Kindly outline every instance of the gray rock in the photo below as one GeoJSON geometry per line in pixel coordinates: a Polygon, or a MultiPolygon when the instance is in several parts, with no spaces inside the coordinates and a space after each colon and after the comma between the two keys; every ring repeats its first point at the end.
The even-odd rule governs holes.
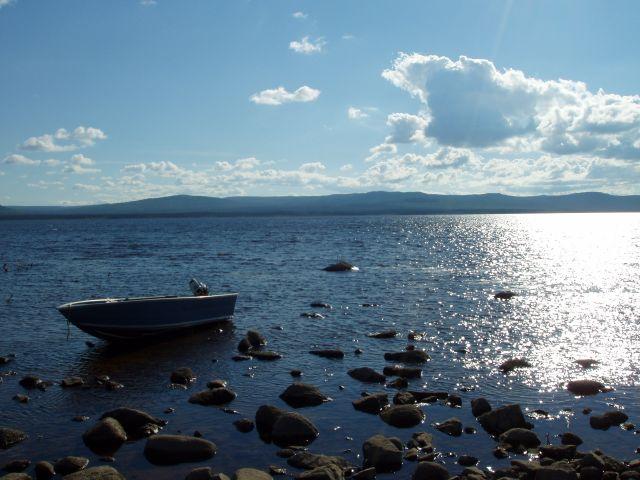
{"type": "Polygon", "coordinates": [[[521,450],[522,448],[527,449],[539,446],[541,442],[537,435],[529,429],[519,428],[512,428],[500,435],[499,438],[500,443],[508,450],[515,451],[521,450]]]}
{"type": "Polygon", "coordinates": [[[493,435],[499,435],[512,428],[525,428],[529,429],[533,426],[526,421],[522,412],[520,405],[512,404],[495,409],[483,414],[478,417],[479,422],[487,432],[493,435]]]}
{"type": "Polygon", "coordinates": [[[433,462],[420,462],[417,466],[411,478],[413,480],[448,480],[451,476],[448,471],[443,465],[433,462]]]}
{"type": "Polygon", "coordinates": [[[93,452],[99,455],[112,456],[127,440],[127,436],[125,431],[121,424],[113,418],[107,417],[97,423],[83,434],[83,441],[93,452]]]}
{"type": "Polygon", "coordinates": [[[420,424],[423,420],[425,415],[419,407],[415,405],[394,405],[383,410],[380,414],[380,416],[384,422],[398,428],[410,428],[420,424]]]}
{"type": "Polygon", "coordinates": [[[207,460],[211,458],[215,455],[217,448],[215,444],[205,439],[180,435],[155,435],[148,438],[147,442],[144,449],[144,454],[148,461],[157,465],[171,465],[189,462],[199,462],[207,460]]]}
{"type": "Polygon", "coordinates": [[[420,350],[409,350],[411,351],[393,352],[389,352],[384,354],[384,359],[388,361],[395,361],[403,363],[423,363],[429,360],[429,356],[424,351],[420,350]]]}
{"type": "Polygon", "coordinates": [[[187,385],[195,381],[196,377],[194,373],[190,368],[186,367],[180,367],[172,372],[170,378],[171,382],[178,384],[187,385]]]}
{"type": "Polygon", "coordinates": [[[491,406],[485,398],[481,397],[472,400],[471,403],[472,413],[474,417],[477,417],[492,410],[491,406]]]}
{"type": "Polygon", "coordinates": [[[90,468],[65,476],[63,480],[125,480],[124,476],[111,466],[99,466],[90,468]]]}
{"type": "Polygon", "coordinates": [[[301,383],[294,383],[288,387],[280,396],[281,399],[290,406],[296,408],[321,405],[322,403],[330,401],[331,399],[320,392],[318,388],[312,385],[301,383]]]}
{"type": "Polygon", "coordinates": [[[273,480],[272,476],[267,473],[263,471],[251,468],[243,468],[236,470],[231,480],[273,480]]]}
{"type": "Polygon", "coordinates": [[[353,401],[352,403],[355,409],[361,411],[368,413],[374,414],[378,414],[385,406],[389,404],[388,397],[386,393],[377,393],[375,394],[371,394],[353,401]]]}
{"type": "Polygon", "coordinates": [[[214,476],[211,467],[201,467],[193,469],[189,472],[185,478],[185,480],[213,480],[214,476]]]}
{"type": "Polygon", "coordinates": [[[325,358],[340,359],[344,358],[344,354],[341,350],[333,349],[315,349],[308,352],[311,354],[325,358]]]}
{"type": "Polygon", "coordinates": [[[453,417],[435,425],[435,428],[440,431],[448,435],[457,437],[462,435],[463,427],[461,422],[457,417],[453,417]]]}
{"type": "Polygon", "coordinates": [[[372,383],[385,383],[386,377],[383,375],[368,367],[360,367],[347,371],[348,375],[355,379],[363,382],[372,383]]]}
{"type": "Polygon", "coordinates": [[[590,417],[590,424],[592,428],[602,430],[607,430],[612,426],[619,425],[623,423],[628,420],[628,416],[621,411],[615,410],[607,412],[601,415],[594,415],[590,417]]]}
{"type": "Polygon", "coordinates": [[[274,406],[264,405],[259,407],[256,413],[255,420],[255,426],[260,436],[264,439],[270,440],[274,424],[279,417],[283,415],[286,412],[274,406]]]}
{"type": "Polygon", "coordinates": [[[393,472],[401,469],[403,457],[402,453],[403,447],[401,441],[394,437],[389,438],[379,434],[371,437],[363,444],[364,467],[374,467],[376,471],[381,473],[386,472],[393,472]]]}
{"type": "Polygon", "coordinates": [[[387,376],[396,376],[406,378],[420,378],[422,374],[422,369],[420,368],[404,367],[396,365],[392,366],[385,366],[383,370],[383,374],[387,376]]]}
{"type": "Polygon", "coordinates": [[[108,417],[114,418],[121,424],[125,431],[129,440],[134,440],[147,437],[152,434],[157,433],[167,422],[163,420],[152,416],[143,411],[124,407],[105,412],[101,417],[102,420],[108,417]]]}
{"type": "Polygon", "coordinates": [[[273,425],[271,436],[274,443],[281,447],[296,445],[307,445],[311,443],[315,440],[319,433],[314,424],[306,417],[296,412],[286,412],[279,416],[273,425]]]}
{"type": "Polygon", "coordinates": [[[253,348],[259,348],[267,344],[266,338],[259,332],[255,330],[248,330],[246,336],[250,344],[253,348]]]}
{"type": "Polygon", "coordinates": [[[227,388],[215,388],[201,391],[192,395],[189,399],[189,403],[207,406],[216,405],[222,405],[233,401],[237,396],[235,392],[227,388]]]}
{"type": "Polygon", "coordinates": [[[577,380],[568,382],[566,387],[569,391],[575,395],[580,396],[594,395],[598,393],[606,390],[605,385],[600,382],[592,380],[584,379],[582,380],[577,380]]]}
{"type": "Polygon", "coordinates": [[[56,461],[54,465],[55,472],[60,475],[68,475],[77,472],[86,468],[89,463],[89,459],[83,457],[71,456],[67,456],[56,461]]]}
{"type": "Polygon", "coordinates": [[[46,461],[40,461],[35,464],[34,472],[37,480],[48,480],[52,479],[55,475],[55,471],[54,466],[50,463],[46,461]]]}

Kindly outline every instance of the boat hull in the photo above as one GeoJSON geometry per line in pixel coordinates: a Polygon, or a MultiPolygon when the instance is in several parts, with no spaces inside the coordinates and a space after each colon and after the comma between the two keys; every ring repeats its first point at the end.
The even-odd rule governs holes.
{"type": "Polygon", "coordinates": [[[128,340],[159,336],[229,320],[233,317],[237,294],[218,295],[195,297],[155,297],[124,299],[103,299],[68,303],[57,308],[67,319],[73,325],[93,336],[111,341],[128,340]]]}

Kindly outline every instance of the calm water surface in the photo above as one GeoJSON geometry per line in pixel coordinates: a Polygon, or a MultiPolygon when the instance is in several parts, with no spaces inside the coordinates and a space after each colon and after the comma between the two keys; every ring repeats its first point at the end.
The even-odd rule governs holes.
{"type": "MultiPolygon", "coordinates": [[[[614,405],[625,409],[632,422],[639,422],[640,214],[554,214],[548,215],[299,218],[51,220],[0,222],[0,263],[9,263],[9,273],[0,272],[0,355],[16,353],[16,360],[0,369],[0,425],[18,427],[30,433],[29,440],[0,454],[0,465],[13,458],[53,459],[69,454],[88,456],[94,465],[101,461],[82,444],[81,435],[103,411],[120,406],[138,407],[170,421],[164,432],[201,433],[219,446],[218,456],[203,464],[228,473],[241,466],[286,465],[275,453],[278,447],[261,442],[256,432],[239,434],[231,423],[241,416],[187,403],[188,396],[214,378],[226,379],[239,396],[230,406],[250,419],[259,405],[267,403],[288,408],[277,396],[291,383],[290,369],[303,369],[305,378],[335,400],[321,406],[301,410],[318,425],[320,435],[310,448],[312,452],[342,455],[359,465],[363,440],[378,432],[409,439],[413,431],[429,431],[444,462],[456,473],[456,453],[480,457],[480,467],[505,465],[490,454],[495,442],[480,428],[477,434],[451,438],[435,430],[432,424],[457,415],[465,425],[480,427],[470,414],[469,399],[483,395],[494,405],[517,402],[530,411],[540,408],[550,411],[550,418],[533,420],[537,434],[557,444],[556,434],[570,429],[584,438],[584,450],[597,447],[623,458],[635,458],[640,436],[614,427],[606,432],[592,430],[582,409],[589,406],[597,414],[614,405]],[[84,343],[93,339],[72,327],[68,338],[65,320],[54,308],[61,303],[93,297],[188,293],[186,283],[192,275],[204,280],[216,291],[239,291],[234,327],[210,330],[137,349],[115,350],[100,340],[93,349],[84,343]],[[415,344],[432,355],[421,380],[411,381],[411,388],[457,392],[465,399],[462,409],[425,404],[426,422],[416,429],[394,429],[373,416],[353,410],[351,403],[364,390],[382,389],[361,384],[345,375],[348,369],[364,365],[383,370],[383,352],[404,349],[409,330],[425,335],[415,344]],[[93,376],[105,373],[126,386],[111,393],[97,386],[64,390],[56,384],[45,392],[31,392],[31,403],[21,405],[11,398],[22,390],[17,381],[28,372],[56,382],[69,375],[93,376]],[[242,333],[255,327],[268,337],[269,347],[285,356],[277,362],[231,362],[242,333]],[[569,379],[592,377],[616,388],[612,393],[576,400],[562,388],[569,379]],[[188,365],[199,375],[190,391],[168,389],[170,371],[188,365]],[[534,366],[505,376],[496,367],[512,356],[526,357],[534,366]],[[361,267],[359,272],[336,274],[320,270],[341,256],[361,267]],[[343,361],[320,359],[306,353],[312,347],[342,348],[347,354],[343,361]],[[333,304],[323,320],[299,317],[315,299],[333,304]],[[369,339],[366,333],[395,327],[402,335],[390,340],[369,339]],[[519,296],[508,302],[495,301],[491,293],[503,289],[517,290],[519,296]],[[584,371],[573,360],[587,357],[599,359],[600,365],[584,371]],[[74,415],[92,416],[88,423],[72,422],[74,415]],[[365,353],[358,357],[351,352],[359,346],[365,353]],[[176,413],[162,414],[170,406],[176,413]]],[[[129,478],[182,478],[194,465],[155,468],[143,458],[144,441],[126,444],[116,455],[116,467],[129,478]]],[[[407,461],[402,471],[381,478],[408,478],[415,466],[407,461]]]]}

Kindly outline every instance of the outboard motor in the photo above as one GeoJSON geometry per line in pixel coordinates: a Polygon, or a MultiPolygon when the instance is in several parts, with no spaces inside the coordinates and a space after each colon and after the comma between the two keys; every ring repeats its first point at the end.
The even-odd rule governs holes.
{"type": "Polygon", "coordinates": [[[189,286],[194,296],[206,296],[210,293],[207,285],[194,278],[189,281],[189,286]]]}

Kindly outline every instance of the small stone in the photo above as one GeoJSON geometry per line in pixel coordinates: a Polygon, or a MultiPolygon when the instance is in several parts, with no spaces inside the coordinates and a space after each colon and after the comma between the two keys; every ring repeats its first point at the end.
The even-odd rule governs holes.
{"type": "Polygon", "coordinates": [[[313,308],[321,308],[330,309],[334,308],[329,304],[324,302],[313,302],[309,305],[313,308]]]}
{"type": "Polygon", "coordinates": [[[290,375],[293,377],[299,377],[303,375],[302,371],[294,369],[290,371],[290,375]]]}
{"type": "Polygon", "coordinates": [[[399,333],[395,330],[384,330],[386,331],[377,332],[368,334],[367,336],[371,338],[382,339],[388,339],[396,337],[399,333]]]}
{"type": "Polygon", "coordinates": [[[61,385],[63,388],[67,388],[78,387],[83,386],[85,383],[84,379],[80,377],[76,376],[72,376],[64,379],[61,381],[61,385]]]}
{"type": "Polygon", "coordinates": [[[170,379],[172,383],[184,385],[188,385],[196,380],[196,376],[190,368],[186,367],[182,367],[175,370],[171,373],[170,379]]]}
{"type": "Polygon", "coordinates": [[[448,435],[457,437],[462,435],[462,425],[461,421],[457,418],[453,417],[440,423],[435,426],[436,429],[448,435]]]}
{"type": "Polygon", "coordinates": [[[79,415],[72,418],[72,421],[77,422],[84,422],[90,419],[90,417],[88,416],[83,415],[79,415]]]}
{"type": "Polygon", "coordinates": [[[206,384],[207,388],[212,389],[219,388],[223,388],[227,387],[227,383],[225,380],[217,379],[216,380],[210,381],[206,384]]]}
{"type": "Polygon", "coordinates": [[[383,375],[368,367],[361,367],[347,371],[348,375],[355,379],[363,382],[372,383],[385,383],[386,377],[383,375]]]}
{"type": "Polygon", "coordinates": [[[216,388],[212,389],[209,389],[196,393],[189,398],[189,403],[207,406],[216,405],[222,405],[233,401],[237,396],[235,392],[227,388],[216,388]]]}
{"type": "Polygon", "coordinates": [[[100,418],[103,419],[110,417],[118,421],[125,431],[127,435],[127,440],[135,440],[147,437],[158,432],[160,428],[166,425],[166,421],[154,417],[143,411],[124,407],[105,412],[100,418]]]}
{"type": "Polygon", "coordinates": [[[540,453],[541,457],[550,458],[557,461],[562,460],[569,460],[573,459],[576,453],[576,445],[545,445],[540,447],[540,453]]]}
{"type": "Polygon", "coordinates": [[[107,417],[99,422],[83,434],[83,441],[93,452],[99,455],[113,455],[127,440],[127,436],[125,431],[121,424],[113,418],[107,417]]]}
{"type": "Polygon", "coordinates": [[[27,469],[31,465],[31,461],[27,459],[16,459],[18,460],[13,460],[4,465],[4,470],[8,472],[21,472],[27,469]]]}
{"type": "Polygon", "coordinates": [[[317,356],[325,358],[340,359],[344,358],[344,354],[341,350],[333,349],[319,349],[309,351],[309,353],[317,356]]]}
{"type": "Polygon", "coordinates": [[[304,318],[322,319],[326,318],[323,315],[317,312],[304,312],[299,315],[304,318]]]}
{"type": "Polygon", "coordinates": [[[294,383],[288,387],[280,396],[281,399],[290,406],[296,408],[320,405],[331,400],[330,398],[321,393],[319,389],[315,386],[302,383],[294,383]]]}
{"type": "Polygon", "coordinates": [[[211,468],[209,467],[199,467],[201,468],[196,468],[190,471],[185,478],[185,480],[213,480],[214,476],[211,468]]]}
{"type": "Polygon", "coordinates": [[[28,395],[20,394],[16,394],[15,396],[14,394],[13,400],[16,400],[17,402],[25,404],[29,402],[30,401],[30,397],[28,395]]]}
{"type": "Polygon", "coordinates": [[[83,457],[71,456],[67,456],[55,462],[54,467],[56,473],[63,476],[71,474],[77,472],[86,468],[89,463],[89,459],[83,457]]]}
{"type": "Polygon", "coordinates": [[[413,404],[417,403],[415,398],[411,393],[407,392],[399,392],[394,396],[393,401],[394,405],[404,405],[413,404]]]}
{"type": "Polygon", "coordinates": [[[448,480],[451,476],[446,468],[442,465],[434,462],[420,462],[417,466],[410,480],[448,480]]]}
{"type": "Polygon", "coordinates": [[[403,363],[423,363],[429,360],[429,356],[422,350],[414,350],[410,351],[394,352],[389,352],[384,354],[384,359],[388,361],[395,361],[403,363]]]}
{"type": "Polygon", "coordinates": [[[233,422],[233,424],[236,428],[236,429],[242,433],[246,433],[251,432],[254,428],[254,422],[249,419],[244,418],[244,419],[237,420],[233,422]]]}
{"type": "Polygon", "coordinates": [[[244,337],[240,341],[237,348],[239,352],[243,353],[247,353],[252,347],[252,346],[248,338],[244,337]]]}
{"type": "Polygon", "coordinates": [[[447,405],[448,405],[453,408],[460,408],[462,405],[462,398],[458,395],[454,394],[450,394],[447,399],[447,405]]]}
{"type": "Polygon", "coordinates": [[[359,355],[363,353],[363,350],[360,348],[355,348],[357,349],[353,352],[357,355],[359,355]]]}

